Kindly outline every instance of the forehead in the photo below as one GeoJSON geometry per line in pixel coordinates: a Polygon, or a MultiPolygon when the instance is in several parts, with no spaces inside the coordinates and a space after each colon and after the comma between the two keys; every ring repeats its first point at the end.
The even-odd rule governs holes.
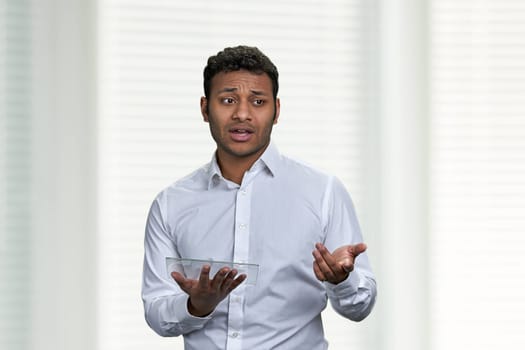
{"type": "Polygon", "coordinates": [[[212,93],[221,91],[225,89],[234,89],[242,91],[247,90],[253,90],[265,93],[271,94],[272,90],[272,83],[270,77],[265,73],[258,74],[245,70],[238,70],[240,71],[222,72],[217,73],[212,79],[210,89],[212,93]]]}

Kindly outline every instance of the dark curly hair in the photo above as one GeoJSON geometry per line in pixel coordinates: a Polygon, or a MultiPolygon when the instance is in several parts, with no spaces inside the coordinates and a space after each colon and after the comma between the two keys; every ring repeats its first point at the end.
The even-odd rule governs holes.
{"type": "Polygon", "coordinates": [[[278,71],[276,67],[267,56],[262,53],[257,47],[243,46],[238,46],[234,47],[229,47],[208,58],[207,65],[204,69],[204,89],[205,97],[208,98],[210,90],[212,77],[221,72],[228,72],[237,71],[243,69],[256,74],[267,74],[271,80],[272,84],[274,101],[276,99],[278,91],[278,71]]]}

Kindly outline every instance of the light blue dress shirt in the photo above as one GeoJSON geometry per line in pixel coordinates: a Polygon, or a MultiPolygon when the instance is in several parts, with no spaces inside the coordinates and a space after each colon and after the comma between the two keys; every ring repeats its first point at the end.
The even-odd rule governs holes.
{"type": "Polygon", "coordinates": [[[151,328],[163,336],[184,336],[185,350],[292,349],[322,350],[328,347],[323,330],[321,314],[329,299],[333,308],[344,317],[357,321],[366,317],[372,309],[376,295],[376,285],[366,252],[358,256],[354,270],[346,280],[337,285],[318,281],[313,271],[313,251],[316,242],[322,242],[331,251],[341,246],[363,242],[353,205],[349,195],[339,180],[280,154],[274,144],[270,144],[262,156],[245,174],[241,186],[223,178],[214,155],[211,162],[162,191],[152,203],[146,227],[142,294],[146,319],[151,328]],[[195,317],[187,312],[187,296],[166,272],[165,257],[177,257],[254,263],[260,265],[256,286],[241,284],[207,317],[195,317]]]}

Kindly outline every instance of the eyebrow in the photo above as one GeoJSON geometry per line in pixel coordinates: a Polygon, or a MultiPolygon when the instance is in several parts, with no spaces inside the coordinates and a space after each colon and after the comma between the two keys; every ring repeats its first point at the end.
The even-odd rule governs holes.
{"type": "MultiPolygon", "coordinates": [[[[237,88],[230,88],[226,87],[218,92],[219,94],[222,93],[226,93],[235,92],[239,89],[237,88]]],[[[267,95],[264,91],[254,90],[250,90],[250,92],[254,95],[258,96],[262,96],[267,95]]]]}

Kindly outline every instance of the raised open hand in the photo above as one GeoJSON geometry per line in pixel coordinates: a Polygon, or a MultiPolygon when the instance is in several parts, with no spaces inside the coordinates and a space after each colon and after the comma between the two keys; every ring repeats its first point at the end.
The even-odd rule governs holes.
{"type": "Polygon", "coordinates": [[[363,243],[359,243],[355,245],[346,245],[338,248],[331,253],[328,250],[323,244],[317,242],[316,249],[311,253],[314,257],[313,267],[317,280],[329,282],[333,284],[337,284],[345,280],[351,271],[353,271],[356,257],[366,250],[367,246],[363,243]]]}
{"type": "Polygon", "coordinates": [[[211,280],[210,277],[210,265],[204,265],[201,270],[199,280],[188,279],[178,272],[172,272],[171,275],[183,291],[189,295],[188,310],[192,315],[199,317],[204,317],[211,313],[221,301],[229,295],[229,293],[242,283],[246,278],[246,274],[237,275],[237,270],[224,267],[219,270],[211,280]]]}

